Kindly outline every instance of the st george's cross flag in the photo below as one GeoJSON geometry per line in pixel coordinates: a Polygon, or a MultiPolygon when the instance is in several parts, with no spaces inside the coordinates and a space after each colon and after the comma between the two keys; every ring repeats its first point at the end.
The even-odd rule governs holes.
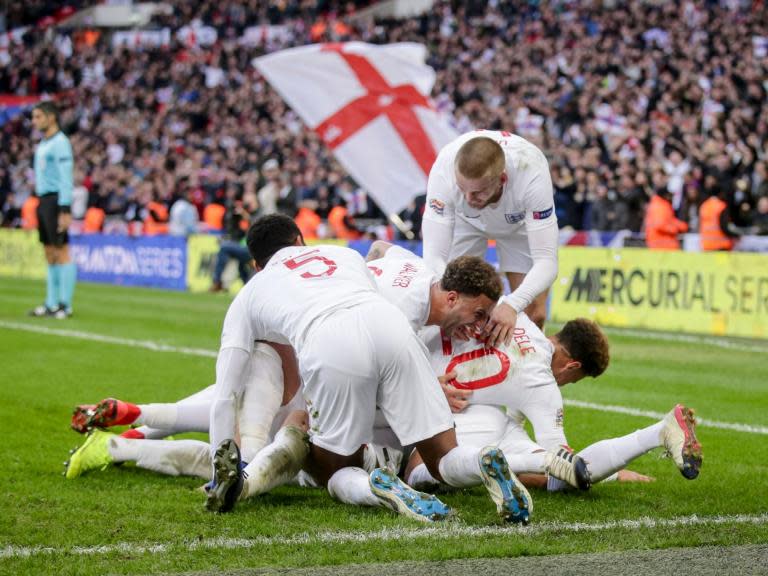
{"type": "Polygon", "coordinates": [[[331,148],[342,165],[388,214],[399,213],[415,197],[426,192],[427,177],[439,149],[458,135],[434,106],[429,97],[435,78],[435,71],[425,63],[426,47],[416,43],[373,45],[360,42],[311,45],[279,51],[253,60],[257,69],[300,117],[331,148]]]}

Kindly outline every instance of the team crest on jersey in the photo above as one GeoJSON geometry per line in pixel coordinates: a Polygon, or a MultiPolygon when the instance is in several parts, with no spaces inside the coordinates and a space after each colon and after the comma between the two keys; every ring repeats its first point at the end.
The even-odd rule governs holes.
{"type": "Polygon", "coordinates": [[[445,203],[439,200],[435,199],[431,199],[429,202],[429,207],[437,214],[442,216],[444,213],[445,203]]]}
{"type": "Polygon", "coordinates": [[[556,427],[562,428],[564,424],[564,412],[563,408],[559,408],[556,413],[555,424],[556,427]]]}
{"type": "Polygon", "coordinates": [[[533,212],[533,219],[538,220],[545,219],[549,217],[553,214],[554,207],[553,206],[545,210],[536,212],[533,212]]]}
{"type": "Polygon", "coordinates": [[[506,221],[510,224],[514,224],[519,222],[523,220],[525,216],[525,212],[518,212],[514,213],[505,213],[505,217],[506,221]]]}

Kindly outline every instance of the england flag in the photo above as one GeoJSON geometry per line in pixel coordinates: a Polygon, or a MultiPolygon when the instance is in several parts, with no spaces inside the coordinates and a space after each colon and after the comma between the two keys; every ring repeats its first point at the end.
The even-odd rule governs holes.
{"type": "Polygon", "coordinates": [[[428,174],[440,148],[458,135],[436,110],[429,96],[435,80],[435,71],[425,64],[426,47],[415,43],[403,43],[377,46],[358,42],[313,45],[284,50],[255,59],[253,64],[285,100],[334,152],[341,164],[387,213],[395,214],[405,208],[414,197],[425,192],[428,174]]]}

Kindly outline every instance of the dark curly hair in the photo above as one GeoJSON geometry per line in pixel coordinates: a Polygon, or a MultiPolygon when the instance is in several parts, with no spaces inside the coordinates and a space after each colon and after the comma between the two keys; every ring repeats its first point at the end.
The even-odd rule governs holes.
{"type": "Polygon", "coordinates": [[[247,235],[247,246],[251,257],[255,260],[259,267],[263,268],[274,254],[281,249],[295,244],[297,238],[301,236],[301,232],[292,218],[281,214],[271,214],[259,218],[249,229],[247,235]]]}
{"type": "Polygon", "coordinates": [[[581,363],[583,372],[589,376],[596,377],[600,375],[607,369],[610,358],[608,341],[598,325],[593,321],[583,318],[568,321],[556,335],[557,340],[561,343],[570,354],[573,359],[581,363]]]}
{"type": "Polygon", "coordinates": [[[494,267],[489,264],[481,258],[472,256],[462,256],[449,262],[439,284],[443,290],[455,292],[473,297],[484,295],[494,302],[500,298],[503,290],[502,283],[494,267]]]}

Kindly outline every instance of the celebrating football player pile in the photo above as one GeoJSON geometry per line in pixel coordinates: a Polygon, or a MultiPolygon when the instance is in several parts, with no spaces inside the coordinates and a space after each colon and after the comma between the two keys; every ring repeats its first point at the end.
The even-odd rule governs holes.
{"type": "Polygon", "coordinates": [[[285,483],[326,488],[332,497],[349,504],[387,507],[413,519],[430,522],[448,519],[452,509],[429,492],[439,484],[457,489],[483,484],[500,517],[507,522],[528,524],[534,507],[528,488],[589,490],[593,483],[610,480],[651,481],[648,477],[623,470],[630,461],[659,446],[666,449],[685,478],[697,478],[701,464],[701,447],[696,438],[693,410],[678,404],[661,421],[622,437],[602,440],[575,454],[567,445],[561,386],[604,373],[609,363],[609,343],[595,322],[575,318],[549,338],[542,331],[547,291],[557,274],[557,225],[548,166],[542,152],[523,139],[503,132],[479,131],[460,137],[441,151],[430,174],[424,228],[424,260],[402,248],[377,240],[365,260],[351,248],[327,245],[307,246],[293,219],[280,215],[264,216],[250,228],[246,241],[257,272],[232,301],[224,321],[214,385],[174,404],[135,404],[112,398],[75,408],[71,427],[90,436],[67,462],[67,479],[126,460],[160,473],[196,475],[206,479],[206,508],[217,513],[231,511],[240,499],[255,497],[285,483]],[[489,238],[494,239],[512,293],[505,295],[498,272],[482,258],[489,238]],[[170,433],[208,431],[211,443],[164,440],[170,433]],[[137,425],[118,436],[103,429],[122,425],[137,425]],[[534,427],[531,439],[523,427],[526,418],[534,427]]]}
{"type": "Polygon", "coordinates": [[[571,321],[549,338],[523,313],[519,314],[511,343],[490,347],[483,340],[462,338],[466,330],[479,335],[502,291],[493,267],[476,257],[466,256],[450,261],[440,278],[419,257],[397,246],[375,242],[368,265],[355,251],[335,246],[306,247],[289,217],[269,216],[255,224],[248,237],[260,271],[233,302],[225,320],[215,385],[175,404],[137,405],[114,399],[76,408],[72,427],[91,435],[69,460],[67,478],[119,462],[135,461],[138,466],[168,474],[188,474],[210,479],[206,505],[211,511],[229,511],[239,499],[260,495],[287,481],[306,486],[325,485],[333,497],[351,504],[390,507],[407,516],[428,522],[446,518],[451,510],[434,496],[414,490],[442,483],[456,487],[484,484],[503,519],[513,522],[528,522],[533,504],[526,486],[546,486],[548,490],[589,489],[592,483],[610,478],[648,480],[622,470],[630,460],[663,445],[686,478],[697,477],[702,451],[695,437],[693,412],[677,405],[663,420],[626,436],[599,442],[575,454],[566,447],[560,386],[603,373],[609,362],[608,341],[595,323],[581,319],[571,321]],[[210,430],[213,442],[159,440],[173,433],[210,430]],[[100,429],[127,424],[139,425],[118,436],[100,429]],[[525,418],[533,424],[535,439],[529,438],[522,425],[525,418]]]}

